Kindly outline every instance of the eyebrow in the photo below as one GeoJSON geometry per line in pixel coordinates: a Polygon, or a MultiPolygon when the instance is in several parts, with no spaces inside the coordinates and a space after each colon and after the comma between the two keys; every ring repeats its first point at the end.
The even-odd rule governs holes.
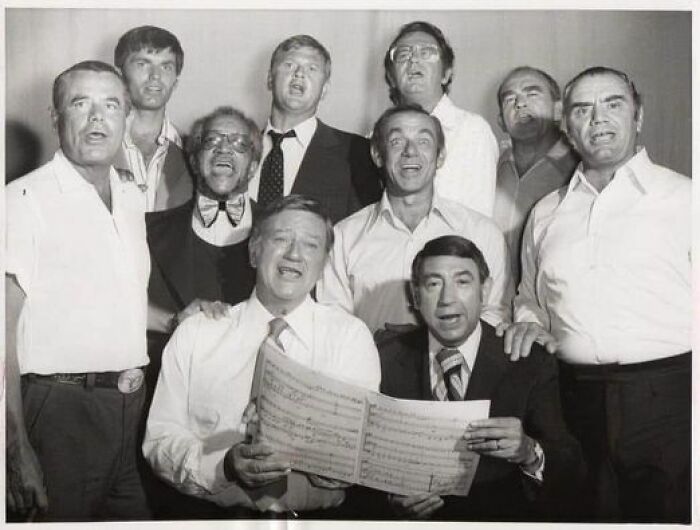
{"type": "MultiPolygon", "coordinates": [[[[627,98],[622,94],[613,94],[602,99],[602,103],[608,103],[612,101],[627,101],[627,98]]],[[[571,108],[574,108],[587,106],[591,106],[595,103],[591,101],[580,101],[578,102],[572,102],[570,105],[571,108]]]]}

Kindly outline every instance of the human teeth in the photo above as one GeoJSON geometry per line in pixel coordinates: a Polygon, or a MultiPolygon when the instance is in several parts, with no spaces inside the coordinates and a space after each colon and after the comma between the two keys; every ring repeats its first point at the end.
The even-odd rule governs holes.
{"type": "Polygon", "coordinates": [[[280,274],[281,274],[285,276],[292,276],[296,278],[300,277],[301,275],[300,271],[285,267],[280,267],[279,270],[280,274]]]}

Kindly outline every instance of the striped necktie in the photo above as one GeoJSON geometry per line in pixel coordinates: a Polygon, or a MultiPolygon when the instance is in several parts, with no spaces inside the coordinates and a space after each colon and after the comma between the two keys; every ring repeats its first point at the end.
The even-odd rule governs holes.
{"type": "Polygon", "coordinates": [[[437,353],[436,358],[441,368],[443,377],[438,379],[435,391],[435,399],[443,401],[460,401],[464,399],[463,387],[461,377],[462,366],[464,365],[467,371],[467,378],[469,375],[469,370],[461,353],[458,349],[450,348],[443,348],[437,353]]]}

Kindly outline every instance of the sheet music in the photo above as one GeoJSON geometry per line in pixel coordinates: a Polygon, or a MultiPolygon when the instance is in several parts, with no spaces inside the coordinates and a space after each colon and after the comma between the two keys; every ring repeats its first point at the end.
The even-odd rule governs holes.
{"type": "Polygon", "coordinates": [[[303,366],[287,357],[269,343],[265,343],[260,352],[252,396],[257,402],[261,438],[281,456],[291,462],[291,468],[399,494],[430,492],[440,494],[467,495],[479,462],[479,454],[468,451],[462,435],[469,420],[488,417],[490,401],[444,402],[399,400],[336,380],[303,366]]]}

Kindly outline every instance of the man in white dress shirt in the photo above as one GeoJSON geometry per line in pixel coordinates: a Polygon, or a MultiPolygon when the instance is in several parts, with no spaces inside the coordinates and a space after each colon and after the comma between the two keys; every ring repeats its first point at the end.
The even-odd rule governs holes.
{"type": "Polygon", "coordinates": [[[488,123],[480,116],[457,107],[448,96],[453,74],[454,52],[439,28],[427,22],[415,21],[403,26],[392,42],[384,57],[385,79],[389,87],[389,95],[393,103],[416,103],[439,120],[444,131],[446,152],[444,162],[437,172],[435,182],[437,192],[489,217],[493,211],[496,183],[496,171],[498,156],[498,144],[488,123]]]}
{"type": "Polygon", "coordinates": [[[384,170],[386,188],[380,201],[364,208],[336,225],[335,245],[317,288],[318,301],[337,305],[361,318],[373,332],[393,324],[417,324],[417,315],[411,306],[407,288],[413,258],[427,241],[443,235],[461,235],[478,243],[492,272],[493,286],[482,307],[482,318],[492,325],[509,320],[513,289],[505,239],[493,221],[434,190],[434,178],[445,157],[444,138],[439,120],[417,105],[400,105],[386,110],[375,125],[372,137],[372,155],[376,164],[384,170]]]}
{"type": "Polygon", "coordinates": [[[200,314],[185,320],[176,330],[164,353],[162,367],[147,425],[144,454],[158,475],[180,490],[229,508],[229,516],[252,517],[267,511],[313,512],[337,506],[344,501],[346,484],[322,477],[291,471],[289,463],[280,460],[264,443],[251,443],[240,431],[250,416],[246,413],[258,350],[278,322],[283,321],[283,330],[277,336],[286,355],[299,362],[333,377],[374,390],[378,390],[380,371],[377,351],[367,327],[358,319],[338,309],[318,304],[309,295],[325,263],[333,241],[333,227],[317,201],[295,194],[271,202],[255,221],[250,244],[250,260],[256,271],[256,288],[250,299],[235,306],[226,317],[216,320],[200,314]],[[259,491],[265,485],[269,496],[260,498],[259,491]]]}
{"type": "Polygon", "coordinates": [[[54,80],[52,115],[61,146],[51,161],[7,186],[6,298],[7,302],[7,510],[46,521],[82,521],[149,518],[149,512],[136,466],[138,424],[141,420],[145,394],[141,367],[149,363],[146,351],[147,288],[149,265],[143,204],[133,179],[116,171],[111,164],[123,136],[130,101],[118,70],[99,61],[84,61],[65,70],[54,80]]]}
{"type": "Polygon", "coordinates": [[[691,180],[651,161],[644,149],[635,149],[643,120],[642,100],[627,74],[607,67],[592,67],[579,74],[566,86],[564,96],[564,128],[582,160],[568,185],[546,196],[535,206],[525,229],[523,245],[523,277],[515,303],[515,323],[506,333],[506,350],[514,358],[526,354],[533,340],[543,343],[561,359],[561,381],[564,412],[571,431],[580,439],[589,468],[589,498],[585,499],[583,517],[604,521],[649,522],[690,522],[691,292],[691,180]]]}

